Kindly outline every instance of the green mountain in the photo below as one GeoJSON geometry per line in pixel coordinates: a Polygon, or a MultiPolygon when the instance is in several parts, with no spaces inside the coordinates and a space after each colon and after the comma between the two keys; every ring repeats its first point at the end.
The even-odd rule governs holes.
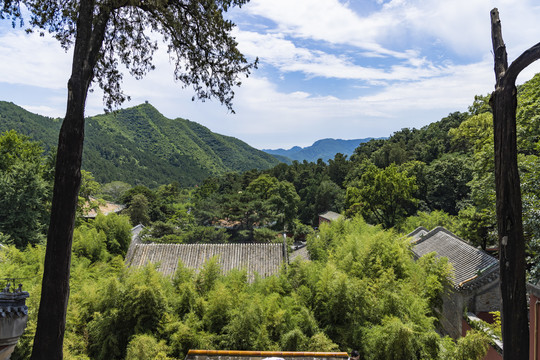
{"type": "MultiPolygon", "coordinates": [[[[256,149],[235,138],[214,133],[200,124],[184,119],[167,119],[151,105],[147,103],[110,113],[87,118],[85,129],[85,144],[82,168],[92,172],[97,181],[103,183],[118,180],[133,184],[143,184],[151,187],[170,182],[177,181],[184,186],[194,185],[211,175],[216,175],[231,171],[243,171],[255,168],[262,169],[269,168],[279,163],[274,157],[256,149]]],[[[45,149],[56,148],[61,119],[55,119],[33,114],[12,103],[0,102],[0,132],[13,129],[43,143],[45,149]]]]}
{"type": "Polygon", "coordinates": [[[287,150],[283,149],[263,149],[262,151],[278,157],[278,156],[300,161],[316,162],[320,158],[325,161],[327,161],[334,158],[337,153],[349,156],[353,154],[355,149],[362,143],[372,140],[373,138],[356,139],[352,140],[333,139],[327,138],[329,139],[322,139],[317,141],[310,146],[304,148],[297,146],[287,150]]]}

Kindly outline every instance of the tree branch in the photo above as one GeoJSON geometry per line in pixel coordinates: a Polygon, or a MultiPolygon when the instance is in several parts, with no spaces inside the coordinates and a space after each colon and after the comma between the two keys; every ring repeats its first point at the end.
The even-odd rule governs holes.
{"type": "Polygon", "coordinates": [[[520,55],[517,59],[513,61],[509,68],[507,69],[504,81],[508,84],[515,84],[516,79],[520,72],[533,62],[540,59],[540,42],[527,50],[520,55]]]}
{"type": "Polygon", "coordinates": [[[492,42],[494,53],[494,67],[496,78],[496,88],[502,85],[500,82],[504,76],[508,66],[506,48],[502,36],[501,22],[499,17],[499,13],[497,7],[490,11],[491,17],[492,42]]]}

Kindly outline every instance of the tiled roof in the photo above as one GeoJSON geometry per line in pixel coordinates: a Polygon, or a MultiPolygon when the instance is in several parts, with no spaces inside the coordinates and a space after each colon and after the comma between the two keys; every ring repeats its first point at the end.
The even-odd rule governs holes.
{"type": "Polygon", "coordinates": [[[302,260],[309,260],[309,254],[307,248],[308,247],[304,245],[291,252],[290,256],[289,257],[290,261],[292,261],[297,258],[299,258],[302,260]]]}
{"type": "Polygon", "coordinates": [[[255,243],[247,244],[132,244],[126,256],[126,265],[131,266],[143,266],[150,262],[155,264],[159,263],[158,270],[167,276],[173,276],[180,260],[185,267],[197,270],[201,269],[207,261],[216,256],[224,274],[233,269],[247,269],[249,281],[253,280],[256,272],[263,277],[274,275],[278,273],[281,267],[286,261],[282,244],[274,243],[267,244],[255,243]]]}
{"type": "Polygon", "coordinates": [[[345,360],[348,358],[348,354],[344,352],[304,352],[282,351],[241,351],[219,350],[195,350],[189,350],[185,360],[345,360]]]}
{"type": "Polygon", "coordinates": [[[419,227],[414,230],[414,231],[407,235],[408,237],[412,238],[412,241],[415,242],[419,240],[422,237],[429,232],[429,230],[422,226],[419,227]]]}
{"type": "MultiPolygon", "coordinates": [[[[103,215],[107,215],[111,213],[117,213],[125,209],[125,205],[106,202],[104,204],[100,204],[98,209],[88,209],[89,205],[88,201],[83,205],[84,218],[95,218],[99,212],[103,214],[103,215]]],[[[95,198],[91,198],[92,201],[97,201],[95,198]]]]}
{"type": "Polygon", "coordinates": [[[454,277],[453,282],[456,289],[469,289],[477,287],[485,283],[498,279],[499,273],[499,264],[498,260],[482,251],[468,244],[463,240],[443,227],[438,227],[420,237],[414,235],[417,230],[411,234],[413,246],[412,250],[416,257],[420,257],[431,252],[435,252],[438,256],[448,258],[454,269],[454,277]]]}
{"type": "Polygon", "coordinates": [[[342,217],[342,215],[338,213],[330,211],[328,211],[324,213],[319,215],[319,217],[321,217],[330,221],[334,221],[342,217]]]}
{"type": "Polygon", "coordinates": [[[141,224],[139,224],[134,227],[131,230],[132,240],[131,238],[132,243],[133,243],[137,244],[141,242],[140,240],[140,236],[139,235],[145,227],[141,224]]]}

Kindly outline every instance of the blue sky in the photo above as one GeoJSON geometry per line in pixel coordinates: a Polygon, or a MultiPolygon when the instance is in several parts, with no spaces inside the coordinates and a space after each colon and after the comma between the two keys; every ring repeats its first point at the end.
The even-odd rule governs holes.
{"type": "MultiPolygon", "coordinates": [[[[260,58],[260,66],[236,91],[234,103],[235,115],[215,101],[191,101],[192,93],[173,80],[173,69],[164,50],[155,54],[156,69],[139,82],[126,74],[122,88],[133,98],[122,107],[129,107],[148,101],[169,118],[181,117],[203,124],[215,132],[236,137],[257,148],[289,148],[295,145],[306,146],[321,138],[337,138],[346,139],[388,136],[404,127],[420,127],[438,120],[453,111],[466,111],[476,94],[486,94],[492,91],[494,84],[489,12],[494,6],[499,8],[503,33],[510,61],[540,40],[540,3],[536,0],[497,1],[483,0],[350,0],[254,0],[239,9],[235,9],[227,15],[237,24],[234,33],[242,52],[250,59],[260,58]]],[[[22,29],[12,29],[9,20],[0,21],[0,100],[11,101],[33,112],[54,117],[62,117],[65,111],[67,82],[71,66],[71,53],[65,53],[54,39],[25,34],[22,29]]],[[[102,95],[96,91],[89,95],[86,115],[103,113],[102,95]]],[[[518,79],[518,83],[524,82],[540,71],[540,64],[532,64],[518,79]]]]}

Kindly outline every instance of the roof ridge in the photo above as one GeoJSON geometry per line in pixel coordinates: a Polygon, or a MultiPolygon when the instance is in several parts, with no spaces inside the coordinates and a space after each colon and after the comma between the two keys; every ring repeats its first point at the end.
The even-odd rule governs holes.
{"type": "Polygon", "coordinates": [[[415,245],[425,241],[426,240],[430,238],[436,234],[440,232],[443,232],[450,236],[451,236],[460,241],[476,249],[476,248],[469,243],[465,240],[460,237],[449,230],[442,226],[437,226],[430,231],[419,239],[419,240],[414,243],[415,245]]]}

